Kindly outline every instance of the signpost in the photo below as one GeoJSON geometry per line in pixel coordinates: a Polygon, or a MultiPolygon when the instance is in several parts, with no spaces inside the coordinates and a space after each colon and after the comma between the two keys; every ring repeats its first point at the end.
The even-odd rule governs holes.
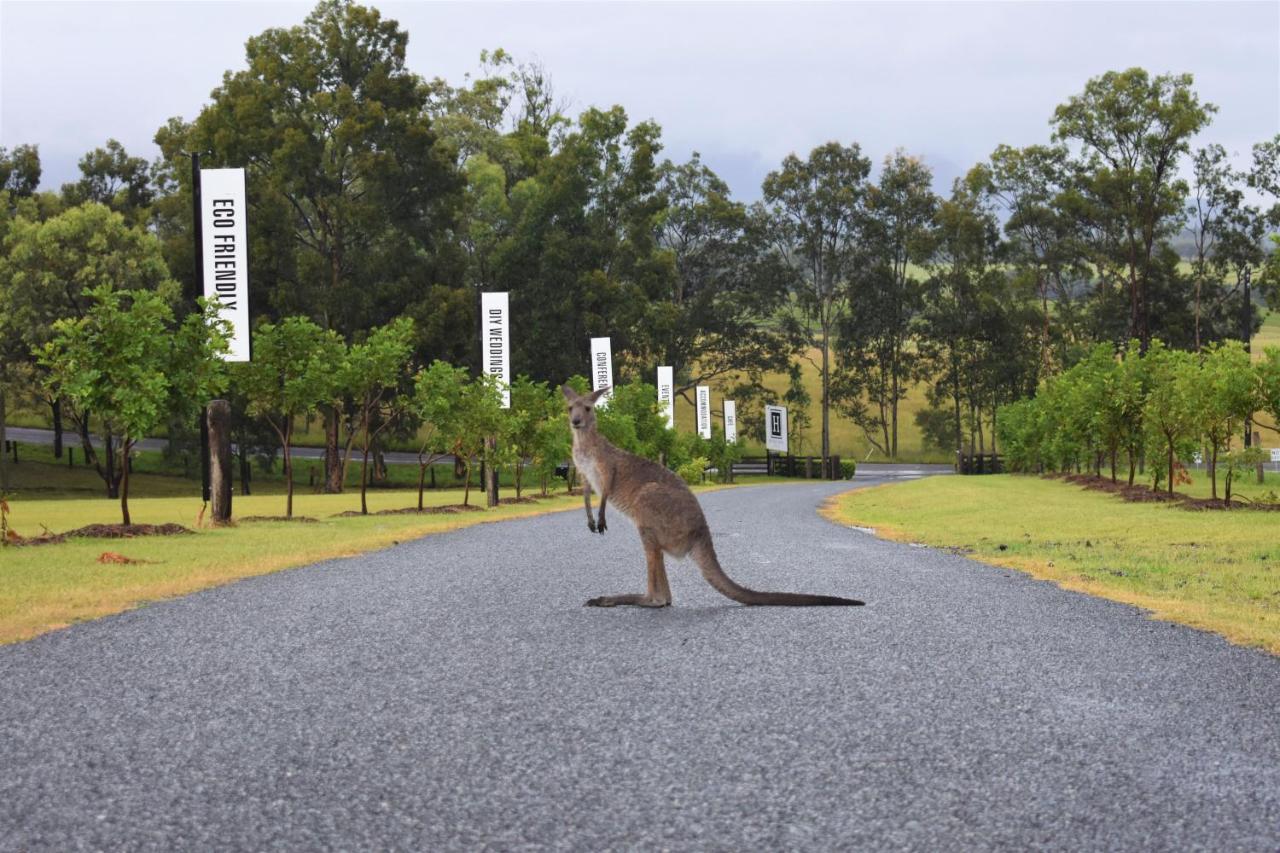
{"type": "Polygon", "coordinates": [[[507,292],[483,292],[481,296],[483,369],[486,374],[496,377],[501,383],[503,399],[502,408],[509,409],[511,401],[510,388],[509,325],[509,297],[507,292]]]}
{"type": "Polygon", "coordinates": [[[711,439],[710,390],[708,386],[696,386],[697,428],[698,434],[705,439],[711,439]]]}
{"type": "Polygon", "coordinates": [[[668,428],[675,429],[675,424],[673,394],[674,387],[672,366],[658,366],[657,371],[657,393],[659,410],[665,414],[668,428]]]}
{"type": "Polygon", "coordinates": [[[766,450],[787,454],[788,450],[787,409],[781,406],[765,405],[766,431],[766,450]]]}
{"type": "MultiPolygon", "coordinates": [[[[251,336],[248,293],[248,248],[247,219],[248,209],[244,169],[200,169],[198,151],[191,155],[193,175],[193,224],[197,258],[196,263],[197,292],[217,304],[219,317],[229,324],[231,334],[225,360],[233,362],[249,362],[251,357],[251,336]]],[[[213,523],[229,523],[232,507],[231,454],[229,436],[229,404],[224,400],[214,400],[208,404],[201,419],[201,442],[203,499],[210,504],[213,523]]]]}
{"type": "Polygon", "coordinates": [[[737,438],[736,417],[736,405],[735,401],[729,400],[725,400],[723,404],[724,408],[724,422],[725,438],[726,442],[731,444],[735,442],[737,438]]]}
{"type": "MultiPolygon", "coordinates": [[[[592,362],[592,387],[593,391],[605,388],[612,388],[613,382],[611,345],[610,337],[591,338],[592,362]]],[[[611,397],[611,391],[598,398],[597,406],[604,406],[611,397]]]]}
{"type": "Polygon", "coordinates": [[[244,169],[205,169],[200,171],[200,215],[202,243],[203,296],[219,303],[219,316],[231,325],[231,337],[226,360],[234,362],[250,361],[250,328],[249,324],[247,206],[244,169]]]}

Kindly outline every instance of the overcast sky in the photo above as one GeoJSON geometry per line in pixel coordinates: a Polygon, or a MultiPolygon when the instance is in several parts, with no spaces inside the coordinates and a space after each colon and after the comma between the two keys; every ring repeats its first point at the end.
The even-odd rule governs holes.
{"type": "MultiPolygon", "coordinates": [[[[654,118],[663,128],[667,155],[680,161],[697,149],[742,199],[757,198],[762,178],[790,152],[803,154],[826,140],[857,141],[877,163],[897,146],[922,156],[934,170],[939,190],[1001,143],[1023,145],[1048,141],[1052,110],[1100,73],[1139,65],[1153,72],[1192,72],[1198,95],[1221,109],[1198,143],[1219,142],[1246,164],[1251,144],[1280,133],[1280,2],[1010,3],[470,3],[374,2],[410,33],[408,64],[418,74],[461,82],[484,48],[503,47],[520,59],[538,58],[573,111],[621,103],[633,119],[654,118]]],[[[44,168],[43,188],[55,189],[78,174],[76,163],[85,152],[115,137],[133,154],[155,158],[154,132],[169,116],[195,117],[226,69],[243,68],[243,41],[266,28],[299,24],[313,4],[289,2],[31,2],[0,0],[0,146],[38,143],[44,168]]]]}

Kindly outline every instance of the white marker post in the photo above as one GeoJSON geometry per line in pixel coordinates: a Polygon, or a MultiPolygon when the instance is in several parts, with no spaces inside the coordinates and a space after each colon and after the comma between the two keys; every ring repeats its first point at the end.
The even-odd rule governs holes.
{"type": "Polygon", "coordinates": [[[698,434],[705,439],[711,439],[710,390],[708,386],[696,386],[697,428],[698,434]]]}
{"type": "Polygon", "coordinates": [[[657,393],[659,409],[665,415],[668,428],[675,429],[673,391],[673,368],[669,366],[658,366],[657,371],[657,393]]]}
{"type": "MultiPolygon", "coordinates": [[[[612,388],[613,383],[611,341],[609,337],[591,338],[592,362],[592,387],[593,391],[605,388],[612,388]]],[[[611,397],[611,391],[598,398],[597,406],[604,406],[611,397]]]]}
{"type": "Polygon", "coordinates": [[[481,297],[483,372],[497,378],[501,384],[503,399],[502,408],[509,409],[511,402],[510,388],[509,325],[509,297],[507,292],[482,292],[481,297]]]}
{"type": "Polygon", "coordinates": [[[724,424],[725,438],[726,442],[731,444],[735,442],[737,438],[736,419],[736,403],[732,400],[726,400],[723,402],[724,410],[724,424]]]}
{"type": "Polygon", "coordinates": [[[233,362],[250,362],[250,334],[248,292],[248,264],[247,205],[244,168],[200,170],[201,194],[202,261],[205,297],[219,301],[219,318],[231,323],[231,338],[225,360],[233,362]]]}

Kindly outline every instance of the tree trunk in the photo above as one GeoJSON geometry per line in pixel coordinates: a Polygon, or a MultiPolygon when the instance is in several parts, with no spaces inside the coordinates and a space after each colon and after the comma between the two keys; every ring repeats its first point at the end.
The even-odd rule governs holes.
{"type": "Polygon", "coordinates": [[[368,418],[366,415],[363,426],[364,438],[362,449],[362,460],[360,485],[361,507],[361,515],[368,515],[366,493],[367,495],[369,445],[370,447],[368,418]]]}
{"type": "Polygon", "coordinates": [[[127,437],[122,437],[119,446],[121,469],[121,482],[119,493],[122,515],[122,521],[125,526],[132,524],[127,502],[128,498],[129,474],[128,455],[131,443],[127,437]]]}
{"type": "Polygon", "coordinates": [[[53,436],[53,454],[55,459],[61,459],[63,454],[63,442],[62,435],[63,423],[61,401],[61,397],[56,397],[50,402],[52,416],[53,436]]]}
{"type": "Polygon", "coordinates": [[[283,451],[286,480],[286,518],[292,518],[293,512],[293,502],[294,488],[291,449],[292,418],[286,418],[287,427],[284,431],[283,451]]]}
{"type": "Polygon", "coordinates": [[[1168,477],[1167,490],[1169,495],[1172,496],[1173,492],[1174,471],[1173,467],[1174,461],[1174,449],[1173,442],[1169,440],[1167,455],[1167,471],[1168,477]]]}
{"type": "Polygon", "coordinates": [[[119,484],[120,480],[115,470],[116,457],[114,452],[112,434],[104,428],[104,457],[106,461],[106,473],[105,478],[108,498],[119,498],[119,484]]]}
{"type": "Polygon", "coordinates": [[[9,470],[7,458],[4,452],[7,439],[7,396],[4,390],[0,388],[0,491],[7,490],[9,486],[9,470]]]}
{"type": "Polygon", "coordinates": [[[338,450],[339,417],[337,407],[327,407],[324,417],[325,429],[325,479],[324,492],[328,494],[336,494],[343,492],[343,468],[338,450]]]}
{"type": "Polygon", "coordinates": [[[491,508],[498,506],[498,472],[492,461],[496,454],[496,437],[490,436],[485,442],[490,462],[486,467],[485,485],[487,506],[491,508]]]}
{"type": "Polygon", "coordinates": [[[822,328],[822,397],[821,404],[822,420],[821,453],[824,460],[828,458],[830,449],[829,418],[829,336],[828,323],[824,317],[822,328]]]}
{"type": "Polygon", "coordinates": [[[472,469],[471,461],[468,461],[465,466],[464,495],[464,506],[469,505],[469,494],[471,485],[470,476],[472,469]]]}
{"type": "Polygon", "coordinates": [[[417,509],[420,511],[424,509],[424,493],[427,464],[423,463],[420,458],[420,473],[418,481],[417,509]]]}
{"type": "Polygon", "coordinates": [[[1215,440],[1210,455],[1210,462],[1209,467],[1211,479],[1211,498],[1217,500],[1216,464],[1218,452],[1218,444],[1215,440]]]}

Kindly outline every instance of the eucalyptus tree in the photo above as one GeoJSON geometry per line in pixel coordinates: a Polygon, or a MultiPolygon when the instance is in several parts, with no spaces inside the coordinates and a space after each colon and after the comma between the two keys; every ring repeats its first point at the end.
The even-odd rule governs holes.
{"type": "MultiPolygon", "coordinates": [[[[1079,228],[1060,201],[1067,175],[1068,150],[1062,145],[1035,145],[1022,148],[1001,145],[992,153],[989,163],[980,164],[970,173],[970,182],[997,201],[1006,216],[1003,228],[1008,241],[1008,260],[1015,269],[1029,277],[1040,302],[1041,314],[1040,355],[1042,371],[1049,373],[1054,367],[1052,325],[1058,323],[1058,336],[1064,344],[1072,336],[1074,315],[1071,283],[1082,274],[1079,252],[1079,228]]],[[[1065,350],[1057,358],[1059,368],[1067,361],[1065,350]]]]}
{"type": "Polygon", "coordinates": [[[25,198],[33,196],[38,189],[42,172],[38,146],[33,144],[22,144],[14,147],[11,151],[0,145],[0,191],[7,191],[15,198],[25,198]]]}
{"type": "Polygon", "coordinates": [[[830,457],[830,423],[833,337],[851,311],[851,277],[866,261],[862,238],[866,230],[866,198],[870,163],[856,143],[845,146],[833,141],[813,149],[804,161],[794,154],[786,156],[779,170],[767,174],[762,186],[764,216],[772,248],[785,263],[790,298],[779,311],[782,327],[804,348],[802,356],[818,369],[821,386],[821,456],[830,457]]]}
{"type": "MultiPolygon", "coordinates": [[[[276,308],[306,314],[351,341],[359,331],[387,322],[426,298],[423,281],[458,286],[463,263],[452,235],[463,185],[452,147],[439,141],[431,123],[429,86],[405,66],[408,33],[375,10],[344,0],[322,0],[300,26],[270,29],[246,41],[244,69],[227,73],[185,138],[191,148],[212,151],[206,165],[245,166],[249,171],[251,223],[259,218],[277,234],[256,236],[288,249],[290,266],[282,270],[276,308]]],[[[337,464],[337,412],[326,414],[327,490],[341,490],[340,468],[337,464]]],[[[469,328],[451,328],[456,336],[470,338],[469,328]]]]}
{"type": "Polygon", "coordinates": [[[862,238],[866,248],[866,259],[852,271],[851,307],[837,330],[836,354],[839,371],[835,394],[845,415],[851,416],[871,441],[890,457],[898,456],[899,404],[905,397],[916,372],[918,350],[912,344],[912,325],[922,306],[923,286],[915,271],[927,261],[932,252],[933,222],[938,200],[932,190],[932,173],[922,160],[899,150],[886,157],[877,183],[868,185],[862,238]],[[864,396],[875,406],[874,412],[863,403],[864,396]]]}
{"type": "Polygon", "coordinates": [[[1192,267],[1195,284],[1195,352],[1201,351],[1201,308],[1207,288],[1216,294],[1218,281],[1209,281],[1215,271],[1213,262],[1218,242],[1224,230],[1224,221],[1242,202],[1243,194],[1236,184],[1236,175],[1230,164],[1226,151],[1221,145],[1214,144],[1196,150],[1192,162],[1193,176],[1190,198],[1186,213],[1186,230],[1192,239],[1195,250],[1192,267]]]}
{"type": "Polygon", "coordinates": [[[1179,176],[1180,157],[1188,152],[1190,139],[1208,124],[1217,107],[1200,101],[1193,89],[1191,74],[1152,76],[1142,68],[1133,68],[1120,72],[1108,72],[1087,82],[1084,91],[1056,108],[1052,121],[1055,141],[1077,144],[1080,153],[1073,165],[1077,207],[1101,232],[1093,245],[1094,264],[1114,263],[1122,270],[1129,303],[1127,337],[1136,337],[1146,346],[1152,338],[1152,260],[1157,244],[1180,227],[1187,185],[1179,176]]]}
{"type": "Polygon", "coordinates": [[[99,147],[85,154],[78,163],[81,175],[77,181],[63,184],[61,191],[66,206],[73,206],[87,202],[96,202],[121,213],[133,224],[145,223],[149,207],[155,195],[149,166],[145,158],[129,156],[122,144],[114,139],[108,139],[104,147],[99,147]]]}
{"type": "Polygon", "coordinates": [[[696,386],[719,379],[735,381],[741,394],[750,388],[763,389],[764,374],[785,371],[791,351],[786,335],[763,321],[774,314],[787,296],[781,279],[760,256],[760,237],[744,204],[731,200],[729,186],[694,153],[688,163],[676,164],[666,160],[659,169],[659,188],[666,204],[657,224],[657,244],[674,266],[670,292],[654,305],[645,328],[645,349],[654,363],[673,365],[676,370],[676,393],[684,394],[696,386]]]}

